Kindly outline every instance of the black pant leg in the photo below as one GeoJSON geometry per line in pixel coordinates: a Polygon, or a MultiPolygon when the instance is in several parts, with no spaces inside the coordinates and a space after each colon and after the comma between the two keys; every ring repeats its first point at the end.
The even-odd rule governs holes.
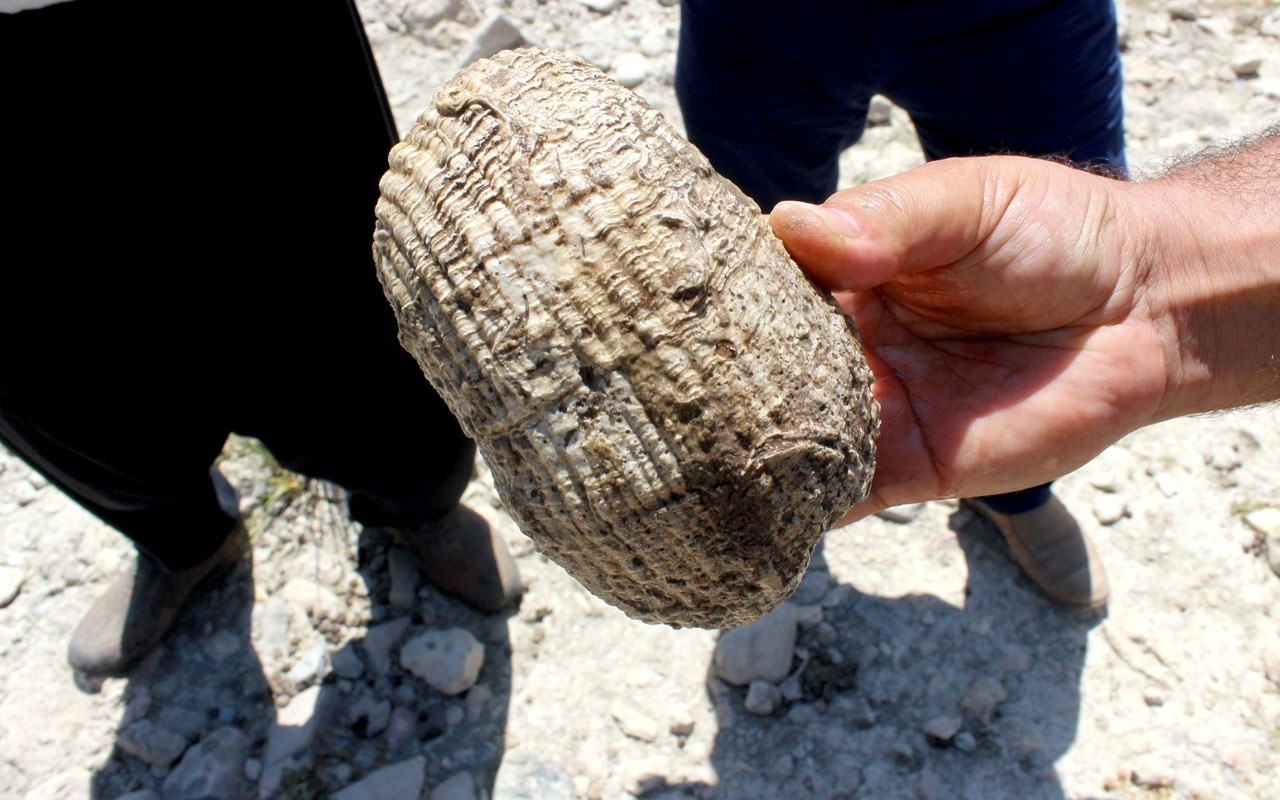
{"type": "Polygon", "coordinates": [[[179,166],[190,159],[184,140],[172,134],[199,115],[165,91],[179,46],[158,46],[151,20],[164,3],[74,2],[0,18],[0,105],[6,112],[0,131],[0,194],[5,210],[0,243],[0,439],[75,500],[163,562],[178,568],[199,561],[216,549],[233,522],[218,506],[208,472],[227,434],[209,369],[211,331],[198,294],[200,241],[192,235],[192,219],[203,211],[186,199],[179,166]]]}

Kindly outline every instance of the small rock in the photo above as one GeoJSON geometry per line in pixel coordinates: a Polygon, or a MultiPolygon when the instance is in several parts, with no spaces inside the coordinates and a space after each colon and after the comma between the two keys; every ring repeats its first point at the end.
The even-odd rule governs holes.
{"type": "Polygon", "coordinates": [[[1172,776],[1162,768],[1149,766],[1144,766],[1133,769],[1130,774],[1130,779],[1133,784],[1140,787],[1151,789],[1171,788],[1175,782],[1172,776]]]}
{"type": "Polygon", "coordinates": [[[364,672],[364,665],[359,656],[352,647],[346,646],[334,653],[330,660],[330,665],[333,671],[338,677],[349,680],[358,679],[364,672]]]}
{"type": "Polygon", "coordinates": [[[202,741],[188,749],[177,765],[163,781],[161,791],[166,800],[231,800],[245,796],[244,768],[251,744],[246,735],[234,727],[223,727],[213,732],[202,741]]]}
{"type": "Polygon", "coordinates": [[[464,708],[460,705],[451,705],[446,709],[445,716],[445,722],[450,728],[454,728],[466,720],[466,713],[464,708]]]}
{"type": "Polygon", "coordinates": [[[1098,522],[1105,526],[1114,525],[1129,514],[1127,503],[1120,495],[1107,493],[1098,493],[1093,500],[1093,513],[1098,522]]]}
{"type": "Polygon", "coordinates": [[[127,726],[119,735],[116,742],[120,749],[150,765],[167,768],[181,756],[188,746],[188,740],[180,734],[144,719],[127,726]]]}
{"type": "Polygon", "coordinates": [[[643,83],[652,70],[652,66],[648,58],[637,52],[629,52],[619,55],[612,63],[612,76],[618,83],[627,88],[633,89],[643,83]]]}
{"type": "Polygon", "coordinates": [[[748,685],[755,680],[764,680],[776,684],[784,679],[790,671],[797,634],[796,612],[792,606],[784,603],[755,622],[723,631],[716,642],[713,660],[717,675],[729,684],[740,686],[748,685]]]}
{"type": "Polygon", "coordinates": [[[264,776],[259,785],[259,790],[268,794],[276,788],[287,760],[310,747],[317,733],[327,725],[328,713],[334,704],[323,701],[321,686],[310,687],[292,698],[286,706],[278,711],[276,720],[268,732],[263,759],[264,776]]]}
{"type": "Polygon", "coordinates": [[[781,704],[782,698],[780,690],[775,684],[761,680],[751,681],[744,703],[744,707],[749,713],[759,716],[771,716],[777,711],[781,704]]]}
{"type": "Polygon", "coordinates": [[[327,644],[323,640],[310,645],[300,652],[294,664],[287,673],[286,677],[293,686],[299,688],[304,688],[318,682],[323,675],[328,662],[327,644]]]}
{"type": "Polygon", "coordinates": [[[633,705],[619,699],[610,706],[610,714],[624,734],[636,739],[647,742],[652,742],[657,739],[659,732],[659,725],[651,716],[633,705]]]}
{"type": "Polygon", "coordinates": [[[493,699],[493,693],[489,688],[483,685],[477,685],[467,692],[464,701],[468,720],[475,722],[480,721],[486,714],[493,699]]]}
{"type": "Polygon", "coordinates": [[[924,732],[931,744],[944,746],[950,744],[961,730],[962,720],[958,717],[949,715],[935,717],[927,722],[924,727],[924,732]]]}
{"type": "Polygon", "coordinates": [[[485,647],[465,628],[453,628],[445,630],[432,630],[424,633],[406,643],[399,654],[401,665],[434,688],[446,695],[456,696],[475,685],[484,662],[485,647]]]}
{"type": "Polygon", "coordinates": [[[388,592],[388,604],[394,609],[401,611],[413,608],[416,602],[416,595],[422,574],[411,553],[403,548],[393,547],[387,551],[387,569],[390,585],[388,592]]]}
{"type": "Polygon", "coordinates": [[[1147,706],[1158,707],[1164,705],[1167,699],[1167,696],[1164,690],[1156,686],[1146,686],[1143,691],[1143,699],[1147,706]]]}
{"type": "Polygon", "coordinates": [[[966,753],[973,753],[977,748],[977,741],[974,735],[967,731],[960,731],[954,738],[953,744],[957,750],[966,753]]]}
{"type": "Polygon", "coordinates": [[[1182,21],[1195,21],[1199,15],[1195,4],[1184,2],[1175,2],[1168,5],[1168,12],[1171,19],[1182,21]]]}
{"type": "Polygon", "coordinates": [[[391,669],[391,651],[408,628],[410,620],[406,618],[400,618],[390,622],[384,623],[368,629],[361,644],[369,661],[370,668],[375,676],[385,675],[391,669]]]}
{"type": "Polygon", "coordinates": [[[484,19],[478,27],[472,39],[471,45],[464,55],[459,68],[465,67],[481,59],[486,58],[506,49],[515,48],[527,42],[519,27],[508,17],[500,12],[495,12],[484,19]]]}
{"type": "Polygon", "coordinates": [[[20,568],[5,565],[0,567],[0,608],[7,607],[19,594],[24,584],[25,576],[20,568]]]}
{"type": "Polygon", "coordinates": [[[971,684],[960,703],[960,709],[969,718],[984,724],[988,723],[998,708],[1007,698],[1007,694],[998,679],[983,676],[979,678],[971,684]]]}
{"type": "Polygon", "coordinates": [[[1117,492],[1120,482],[1118,474],[1113,470],[1106,470],[1095,475],[1089,481],[1090,485],[1097,490],[1109,493],[1117,492]]]}
{"type": "Polygon", "coordinates": [[[799,700],[803,697],[803,688],[802,683],[798,674],[792,674],[778,685],[779,690],[783,699],[787,701],[792,702],[799,700]]]}
{"type": "Polygon", "coordinates": [[[643,35],[639,42],[640,52],[647,57],[656,58],[667,52],[671,44],[671,40],[666,31],[661,29],[649,31],[643,35]]]}
{"type": "Polygon", "coordinates": [[[474,777],[468,772],[460,772],[438,785],[429,796],[429,800],[478,800],[477,789],[474,777]]]}
{"type": "MultiPolygon", "coordinates": [[[[1221,472],[1229,472],[1241,466],[1242,460],[1236,447],[1227,445],[1217,445],[1205,460],[1210,467],[1221,472]]],[[[1232,62],[1231,69],[1235,75],[1240,75],[1256,72],[1261,63],[1261,58],[1250,62],[1232,62]]]]}
{"type": "Polygon", "coordinates": [[[668,713],[668,729],[671,734],[677,736],[690,736],[695,729],[696,721],[688,708],[682,705],[674,705],[668,713]]]}
{"type": "Polygon", "coordinates": [[[607,14],[617,9],[621,4],[623,0],[580,0],[585,7],[595,12],[603,14],[607,14]]]}
{"type": "Polygon", "coordinates": [[[387,722],[385,732],[385,737],[389,750],[396,751],[414,739],[416,735],[417,713],[403,706],[398,706],[391,710],[387,722]]]}
{"type": "Polygon", "coordinates": [[[372,772],[356,783],[350,785],[332,795],[333,800],[399,800],[418,797],[425,782],[426,760],[423,756],[416,756],[409,759],[383,767],[372,772]]]}
{"type": "Polygon", "coordinates": [[[1265,536],[1272,536],[1280,533],[1280,508],[1272,507],[1267,507],[1252,511],[1244,517],[1244,521],[1249,527],[1265,536]]]}

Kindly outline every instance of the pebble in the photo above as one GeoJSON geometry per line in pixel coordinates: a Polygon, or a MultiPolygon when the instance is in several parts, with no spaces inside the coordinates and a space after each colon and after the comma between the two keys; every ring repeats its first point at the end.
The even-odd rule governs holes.
{"type": "Polygon", "coordinates": [[[162,785],[162,794],[165,800],[243,800],[245,789],[244,769],[251,743],[242,731],[233,727],[222,727],[212,732],[205,739],[188,749],[176,766],[166,776],[162,785]]]}
{"type": "Polygon", "coordinates": [[[651,716],[631,703],[621,700],[615,700],[610,707],[610,714],[623,732],[628,736],[647,742],[654,742],[658,737],[660,728],[658,722],[651,716]]]}
{"type": "Polygon", "coordinates": [[[334,652],[330,661],[330,666],[336,676],[347,680],[356,680],[364,674],[364,664],[352,646],[346,646],[334,652]]]}
{"type": "Polygon", "coordinates": [[[393,621],[372,627],[367,630],[361,643],[361,647],[364,651],[374,675],[386,675],[390,670],[392,665],[391,652],[410,626],[409,618],[400,618],[393,621]]]}
{"type": "Polygon", "coordinates": [[[619,84],[630,89],[634,89],[644,82],[652,70],[651,62],[646,56],[638,52],[628,52],[620,55],[613,59],[611,68],[613,77],[619,84]]]}
{"type": "Polygon", "coordinates": [[[996,678],[983,676],[977,679],[969,686],[960,703],[960,709],[966,717],[982,724],[988,723],[1000,706],[1008,696],[1000,681],[996,678]]]}
{"type": "Polygon", "coordinates": [[[743,707],[750,713],[759,716],[772,716],[781,706],[782,696],[778,687],[774,684],[764,680],[753,680],[749,686],[743,707]]]}
{"type": "Polygon", "coordinates": [[[674,705],[670,709],[667,717],[668,721],[668,730],[673,736],[686,737],[692,734],[696,727],[696,719],[688,707],[683,705],[674,705]]]}
{"type": "Polygon", "coordinates": [[[421,755],[377,769],[362,779],[347,786],[333,795],[331,800],[400,800],[419,797],[425,782],[426,761],[421,755]]]}
{"type": "Polygon", "coordinates": [[[955,738],[960,731],[963,721],[958,717],[950,715],[945,715],[932,718],[925,725],[923,730],[927,738],[935,744],[944,745],[952,743],[955,738]]]}
{"type": "Polygon", "coordinates": [[[418,589],[421,579],[421,573],[411,553],[401,548],[395,547],[388,550],[387,559],[390,588],[388,594],[388,602],[392,609],[405,610],[413,608],[416,602],[418,589]]]}
{"type": "Polygon", "coordinates": [[[469,46],[458,65],[459,69],[495,54],[502,50],[519,47],[527,42],[518,24],[501,12],[494,12],[485,18],[476,29],[469,46]]]}
{"type": "Polygon", "coordinates": [[[5,608],[17,598],[25,582],[25,575],[20,568],[0,564],[0,609],[5,608]]]}
{"type": "Polygon", "coordinates": [[[1127,501],[1119,495],[1106,493],[1097,493],[1093,500],[1093,513],[1098,522],[1105,526],[1113,525],[1128,516],[1129,512],[1127,501]]]}
{"type": "Polygon", "coordinates": [[[756,680],[764,680],[775,684],[783,680],[790,671],[798,629],[795,610],[786,602],[753,623],[721,632],[714,651],[714,665],[717,675],[731,685],[745,686],[756,680]]]}
{"type": "Polygon", "coordinates": [[[474,777],[468,772],[460,772],[450,777],[435,787],[429,795],[429,800],[479,800],[478,789],[474,777]]]}
{"type": "Polygon", "coordinates": [[[125,752],[155,767],[168,768],[181,756],[188,746],[188,740],[180,734],[148,720],[144,719],[131,724],[123,729],[117,739],[117,746],[125,752]]]}
{"type": "Polygon", "coordinates": [[[400,653],[400,664],[422,680],[442,693],[451,696],[458,695],[475,685],[484,662],[485,646],[468,630],[460,627],[443,630],[429,630],[415,637],[404,645],[400,653]]]}

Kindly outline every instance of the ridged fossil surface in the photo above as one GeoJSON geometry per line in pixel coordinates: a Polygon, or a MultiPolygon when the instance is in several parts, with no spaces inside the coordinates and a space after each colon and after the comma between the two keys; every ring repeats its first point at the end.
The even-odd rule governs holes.
{"type": "Polygon", "coordinates": [[[383,287],[398,316],[401,341],[477,443],[510,515],[539,548],[595,594],[636,619],[679,627],[727,627],[752,621],[791,596],[822,534],[870,488],[879,418],[860,341],[837,306],[807,280],[770,231],[756,206],[723,177],[647,103],[580,58],[526,47],[477,62],[443,85],[402,142],[392,148],[377,207],[374,253],[383,287]]]}

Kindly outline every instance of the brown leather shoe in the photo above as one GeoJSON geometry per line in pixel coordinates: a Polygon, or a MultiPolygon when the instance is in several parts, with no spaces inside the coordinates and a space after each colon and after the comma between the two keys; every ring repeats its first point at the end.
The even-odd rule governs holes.
{"type": "Polygon", "coordinates": [[[1093,544],[1070,513],[1053,494],[1048,502],[1038,508],[1015,514],[1006,514],[996,511],[980,499],[968,498],[963,502],[998,528],[1005,537],[1015,561],[1046,596],[1064,605],[1091,608],[1103,606],[1109,598],[1109,584],[1102,561],[1093,544]]]}
{"type": "Polygon", "coordinates": [[[456,598],[481,611],[495,612],[516,604],[523,591],[516,563],[501,538],[478,513],[460,504],[439,519],[409,527],[388,529],[395,540],[412,554],[424,575],[437,589],[456,598]]]}
{"type": "Polygon", "coordinates": [[[91,607],[72,634],[68,648],[68,661],[73,668],[86,675],[97,676],[121,675],[152,651],[170,629],[195,588],[206,580],[228,574],[241,561],[248,549],[248,534],[242,523],[238,521],[220,548],[204,562],[186,570],[168,570],[148,555],[139,553],[131,566],[91,607]]]}

